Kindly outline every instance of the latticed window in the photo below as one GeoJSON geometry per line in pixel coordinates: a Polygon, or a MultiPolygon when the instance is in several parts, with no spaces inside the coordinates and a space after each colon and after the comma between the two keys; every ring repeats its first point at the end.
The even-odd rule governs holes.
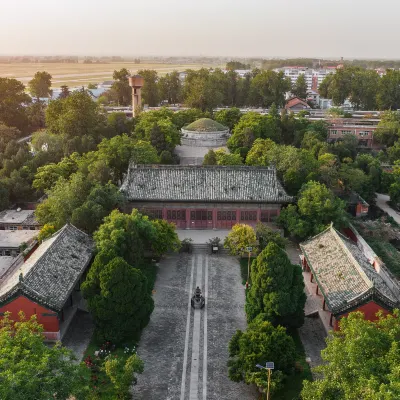
{"type": "Polygon", "coordinates": [[[176,221],[179,220],[185,220],[186,218],[186,211],[183,209],[180,209],[176,210],[167,210],[167,219],[170,220],[176,221]]]}
{"type": "Polygon", "coordinates": [[[146,215],[153,219],[162,219],[163,217],[162,209],[142,209],[141,212],[146,215]]]}
{"type": "Polygon", "coordinates": [[[242,211],[241,214],[241,220],[244,221],[256,221],[257,219],[257,211],[242,211]]]}

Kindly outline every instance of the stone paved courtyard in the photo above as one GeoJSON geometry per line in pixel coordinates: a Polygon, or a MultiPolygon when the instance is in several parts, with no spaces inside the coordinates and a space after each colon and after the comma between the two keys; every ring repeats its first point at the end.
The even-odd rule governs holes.
{"type": "Polygon", "coordinates": [[[155,307],[150,323],[143,332],[138,352],[145,363],[145,372],[138,377],[138,383],[134,388],[134,398],[140,400],[160,399],[165,400],[229,400],[233,399],[250,400],[256,399],[257,395],[253,388],[244,384],[232,383],[227,376],[228,342],[237,329],[245,329],[244,292],[241,282],[239,265],[235,258],[226,256],[213,256],[205,254],[183,254],[170,256],[161,262],[154,295],[155,307]],[[190,298],[196,286],[201,288],[207,299],[205,308],[201,310],[193,310],[190,305],[190,298]]]}

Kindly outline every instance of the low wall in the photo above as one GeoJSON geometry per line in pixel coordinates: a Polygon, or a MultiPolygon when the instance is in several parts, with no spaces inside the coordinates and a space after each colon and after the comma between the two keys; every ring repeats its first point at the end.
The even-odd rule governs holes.
{"type": "Polygon", "coordinates": [[[195,147],[193,146],[202,147],[221,147],[226,145],[227,140],[229,137],[229,130],[212,132],[195,132],[182,129],[182,133],[181,142],[182,145],[190,146],[195,147]]]}

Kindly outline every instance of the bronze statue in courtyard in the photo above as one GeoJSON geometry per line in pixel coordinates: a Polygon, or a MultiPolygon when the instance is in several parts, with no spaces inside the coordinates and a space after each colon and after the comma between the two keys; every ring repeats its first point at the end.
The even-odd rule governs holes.
{"type": "Polygon", "coordinates": [[[198,287],[196,287],[194,294],[191,299],[191,306],[196,309],[201,309],[203,308],[205,304],[205,300],[204,296],[203,296],[200,288],[198,287]]]}

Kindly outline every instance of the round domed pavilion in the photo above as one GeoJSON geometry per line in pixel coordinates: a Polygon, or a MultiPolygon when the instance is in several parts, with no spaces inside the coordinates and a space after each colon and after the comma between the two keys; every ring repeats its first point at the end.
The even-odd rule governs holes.
{"type": "Polygon", "coordinates": [[[182,135],[181,143],[186,146],[207,147],[218,147],[225,146],[228,138],[229,138],[229,128],[209,118],[201,118],[186,126],[181,129],[182,135]]]}

